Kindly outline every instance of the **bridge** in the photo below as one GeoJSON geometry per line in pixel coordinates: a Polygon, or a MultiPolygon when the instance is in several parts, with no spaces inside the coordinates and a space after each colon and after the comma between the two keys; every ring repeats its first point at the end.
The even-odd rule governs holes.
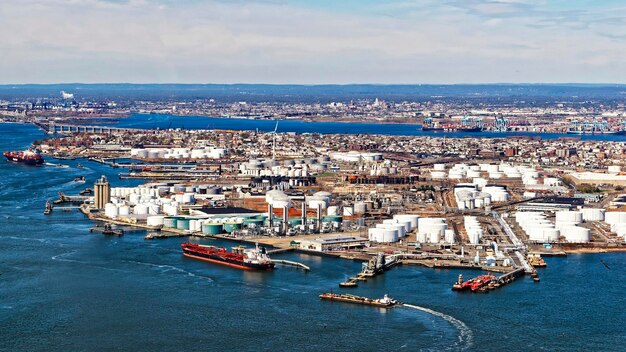
{"type": "Polygon", "coordinates": [[[59,124],[52,122],[48,123],[34,122],[35,125],[49,134],[63,134],[86,133],[112,134],[130,132],[134,132],[147,131],[143,129],[125,128],[107,126],[87,125],[65,124],[59,124]]]}

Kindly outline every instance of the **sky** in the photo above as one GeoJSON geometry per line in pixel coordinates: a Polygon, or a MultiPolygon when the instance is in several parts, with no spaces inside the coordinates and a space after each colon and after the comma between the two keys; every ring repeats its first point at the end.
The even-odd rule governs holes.
{"type": "Polygon", "coordinates": [[[231,83],[332,84],[367,83],[396,84],[522,83],[626,83],[626,2],[622,0],[355,0],[26,0],[16,1],[0,0],[0,84],[40,83],[231,83]]]}

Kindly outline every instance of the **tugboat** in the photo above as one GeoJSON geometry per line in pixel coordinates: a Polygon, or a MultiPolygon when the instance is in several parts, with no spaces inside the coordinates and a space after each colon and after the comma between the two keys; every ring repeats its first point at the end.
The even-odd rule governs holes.
{"type": "Polygon", "coordinates": [[[348,303],[352,303],[357,304],[374,306],[383,308],[387,308],[392,307],[401,303],[396,300],[391,298],[386,294],[382,298],[378,299],[374,299],[347,294],[322,293],[319,297],[323,300],[338,301],[348,303]]]}
{"type": "Polygon", "coordinates": [[[529,264],[536,268],[540,268],[547,267],[547,265],[543,259],[539,254],[530,254],[528,257],[529,264]]]}
{"type": "Polygon", "coordinates": [[[197,259],[225,265],[246,270],[270,270],[274,269],[275,264],[269,257],[265,248],[261,247],[257,244],[255,248],[249,249],[241,246],[237,247],[233,247],[232,251],[227,251],[224,247],[207,246],[190,243],[182,243],[181,247],[185,256],[197,259]]]}
{"type": "Polygon", "coordinates": [[[104,235],[111,235],[120,237],[120,236],[124,235],[124,230],[122,229],[113,229],[111,225],[107,223],[106,223],[103,228],[97,227],[92,228],[91,227],[90,232],[100,232],[104,235]]]}
{"type": "Polygon", "coordinates": [[[49,215],[52,211],[52,204],[50,200],[48,200],[47,199],[45,208],[44,213],[44,215],[49,215]]]}
{"type": "Polygon", "coordinates": [[[44,163],[44,159],[41,154],[41,152],[37,149],[31,149],[33,148],[23,151],[15,151],[3,152],[3,156],[9,161],[21,163],[28,165],[39,165],[44,163]]]}
{"type": "Polygon", "coordinates": [[[94,191],[91,188],[87,188],[79,192],[80,195],[88,195],[92,193],[94,191]]]}
{"type": "Polygon", "coordinates": [[[73,181],[78,183],[82,183],[86,182],[86,181],[85,177],[81,175],[82,176],[75,177],[73,181]]]}
{"type": "Polygon", "coordinates": [[[496,276],[489,274],[483,275],[463,282],[462,275],[459,275],[459,278],[455,284],[453,285],[452,290],[459,291],[464,291],[469,290],[473,292],[476,292],[482,288],[488,285],[496,280],[496,276]]]}

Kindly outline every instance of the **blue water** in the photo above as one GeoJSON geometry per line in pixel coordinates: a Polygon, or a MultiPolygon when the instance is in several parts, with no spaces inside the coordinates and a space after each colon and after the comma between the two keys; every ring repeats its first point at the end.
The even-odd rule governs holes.
{"type": "MultiPolygon", "coordinates": [[[[453,270],[444,271],[409,266],[399,267],[350,291],[356,294],[377,297],[387,293],[400,300],[427,309],[400,308],[387,311],[366,307],[320,301],[316,295],[329,290],[340,291],[336,284],[359,270],[359,262],[289,253],[277,257],[304,262],[313,269],[308,273],[282,266],[273,272],[247,272],[185,258],[180,254],[179,245],[184,239],[144,241],[144,231],[130,232],[118,239],[87,232],[93,224],[77,211],[63,212],[56,210],[49,217],[42,214],[44,202],[59,192],[74,193],[86,186],[71,181],[76,175],[85,175],[89,183],[102,174],[108,175],[114,186],[134,185],[138,181],[118,180],[115,170],[85,160],[60,161],[71,168],[30,167],[0,161],[0,351],[194,351],[198,350],[283,351],[481,351],[524,350],[575,351],[579,350],[622,351],[626,341],[626,296],[624,292],[626,254],[573,255],[566,258],[547,258],[549,267],[541,271],[541,284],[522,279],[486,295],[453,293],[449,288],[461,271],[453,270]],[[611,267],[609,271],[599,262],[600,258],[611,267]],[[74,167],[78,162],[85,164],[85,170],[74,167]]],[[[25,148],[34,140],[45,136],[30,125],[0,124],[0,150],[25,148]]],[[[233,243],[210,241],[228,246],[233,243]]],[[[479,273],[463,272],[467,277],[479,273]]]]}
{"type": "MultiPolygon", "coordinates": [[[[523,136],[547,139],[553,139],[567,137],[575,137],[585,140],[610,141],[626,141],[626,135],[587,135],[577,136],[565,134],[553,133],[525,132],[481,132],[477,133],[459,132],[425,132],[418,129],[421,125],[413,124],[349,123],[343,122],[307,122],[300,120],[279,120],[278,125],[278,132],[336,134],[369,134],[423,136],[460,138],[465,137],[498,138],[505,138],[515,136],[519,137],[523,136]]],[[[197,116],[180,116],[165,114],[133,114],[129,117],[104,123],[118,127],[156,129],[178,128],[195,129],[219,129],[273,131],[277,125],[275,120],[252,120],[236,118],[220,118],[197,116]]]]}

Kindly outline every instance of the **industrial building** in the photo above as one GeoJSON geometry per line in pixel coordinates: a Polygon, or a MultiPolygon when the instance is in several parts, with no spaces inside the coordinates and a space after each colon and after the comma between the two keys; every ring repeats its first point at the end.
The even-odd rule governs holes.
{"type": "Polygon", "coordinates": [[[322,252],[343,250],[350,249],[363,248],[368,241],[366,238],[350,236],[338,236],[334,237],[318,238],[310,240],[304,240],[300,241],[299,246],[300,249],[322,252]]]}

